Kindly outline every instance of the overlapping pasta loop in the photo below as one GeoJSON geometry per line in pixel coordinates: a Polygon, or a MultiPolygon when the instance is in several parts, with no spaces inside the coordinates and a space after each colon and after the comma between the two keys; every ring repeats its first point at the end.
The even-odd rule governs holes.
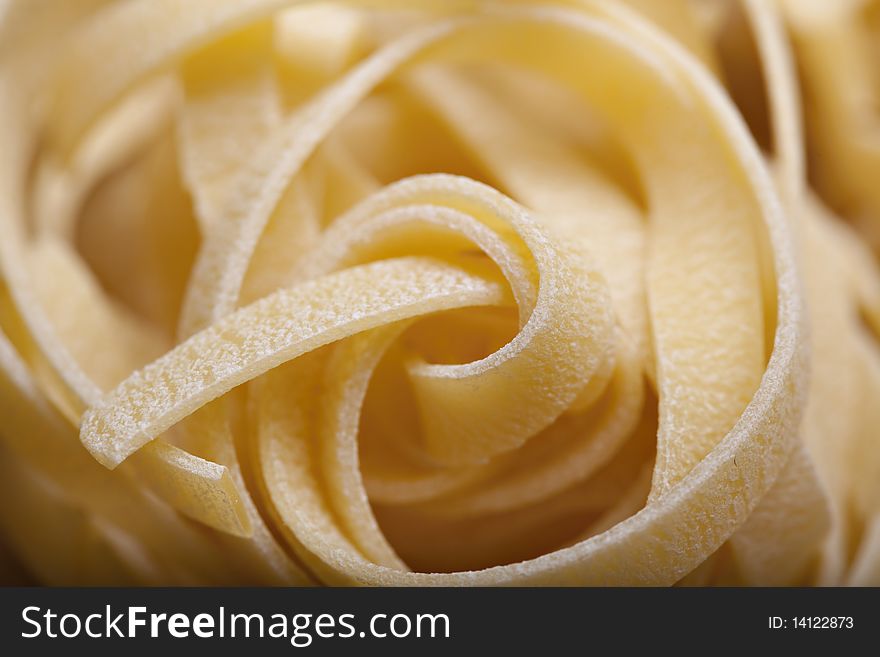
{"type": "MultiPolygon", "coordinates": [[[[35,0],[9,4],[0,29],[0,93],[3,99],[0,163],[0,488],[22,504],[0,504],[0,535],[32,576],[51,583],[487,585],[607,585],[869,583],[880,577],[880,450],[874,433],[880,362],[871,329],[880,319],[880,288],[873,256],[808,187],[795,68],[801,55],[815,66],[810,138],[863,175],[853,136],[836,133],[832,82],[862,92],[866,79],[822,78],[827,62],[813,52],[812,12],[753,1],[707,5],[681,0],[449,1],[316,3],[291,0],[35,0]]],[[[819,174],[819,194],[832,187],[870,214],[870,188],[838,170],[819,174]]]]}
{"type": "Polygon", "coordinates": [[[825,2],[780,2],[793,42],[798,67],[802,75],[805,113],[811,154],[812,173],[818,189],[834,208],[852,221],[876,251],[878,247],[878,223],[880,219],[880,200],[875,182],[880,172],[880,77],[878,73],[878,43],[880,39],[880,2],[865,0],[854,2],[829,3],[825,2]]]}

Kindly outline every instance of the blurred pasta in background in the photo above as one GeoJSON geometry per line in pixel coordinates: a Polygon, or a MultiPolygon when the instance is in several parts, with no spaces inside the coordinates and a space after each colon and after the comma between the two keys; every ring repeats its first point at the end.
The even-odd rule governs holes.
{"type": "Polygon", "coordinates": [[[331,3],[288,0],[7,0],[0,4],[0,574],[6,583],[190,585],[880,585],[880,24],[878,0],[369,0],[331,3]]]}

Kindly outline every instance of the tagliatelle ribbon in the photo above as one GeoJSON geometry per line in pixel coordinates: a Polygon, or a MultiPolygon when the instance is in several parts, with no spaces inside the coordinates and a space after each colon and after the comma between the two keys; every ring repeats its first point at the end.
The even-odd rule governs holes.
{"type": "Polygon", "coordinates": [[[808,191],[794,61],[810,44],[789,49],[784,27],[810,25],[810,13],[746,0],[711,14],[682,1],[351,2],[130,0],[74,3],[69,29],[13,3],[0,36],[0,93],[4,100],[0,170],[0,391],[3,491],[19,490],[28,504],[0,511],[0,528],[37,576],[51,582],[606,585],[868,583],[878,574],[875,396],[880,390],[877,350],[858,313],[877,326],[880,290],[872,256],[808,191]],[[69,554],[56,553],[50,529],[27,518],[52,515],[72,538],[69,554]],[[731,63],[718,29],[725,20],[749,56],[731,63]],[[26,46],[9,37],[16,21],[42,36],[26,46]],[[760,122],[766,122],[772,154],[759,149],[760,122]],[[749,80],[727,94],[726,77],[749,80]]]}
{"type": "Polygon", "coordinates": [[[877,41],[880,36],[880,5],[874,0],[833,3],[812,2],[798,3],[778,0],[790,31],[804,81],[804,92],[811,100],[805,104],[806,124],[811,139],[815,184],[834,208],[851,217],[871,246],[876,250],[878,243],[877,218],[880,214],[880,199],[874,182],[880,172],[880,116],[877,109],[880,98],[880,82],[877,78],[877,41]]]}

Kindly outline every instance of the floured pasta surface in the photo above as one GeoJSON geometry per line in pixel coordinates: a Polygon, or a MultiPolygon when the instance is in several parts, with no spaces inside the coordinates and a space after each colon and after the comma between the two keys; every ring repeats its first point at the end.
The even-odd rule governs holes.
{"type": "Polygon", "coordinates": [[[0,455],[0,537],[7,553],[34,580],[51,584],[680,585],[880,584],[880,351],[880,291],[874,239],[880,62],[871,35],[880,35],[879,3],[694,0],[420,1],[307,2],[292,0],[32,0],[7,3],[0,31],[0,455]]]}

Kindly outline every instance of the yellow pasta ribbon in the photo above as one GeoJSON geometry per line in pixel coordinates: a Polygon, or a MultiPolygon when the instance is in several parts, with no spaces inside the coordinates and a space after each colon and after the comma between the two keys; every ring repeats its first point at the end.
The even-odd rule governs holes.
{"type": "Polygon", "coordinates": [[[367,0],[331,3],[283,0],[25,0],[9,2],[0,22],[0,481],[0,529],[7,549],[38,580],[53,584],[617,585],[859,585],[880,583],[880,350],[880,276],[876,261],[877,122],[879,5],[876,0],[695,3],[688,0],[367,0]]]}

